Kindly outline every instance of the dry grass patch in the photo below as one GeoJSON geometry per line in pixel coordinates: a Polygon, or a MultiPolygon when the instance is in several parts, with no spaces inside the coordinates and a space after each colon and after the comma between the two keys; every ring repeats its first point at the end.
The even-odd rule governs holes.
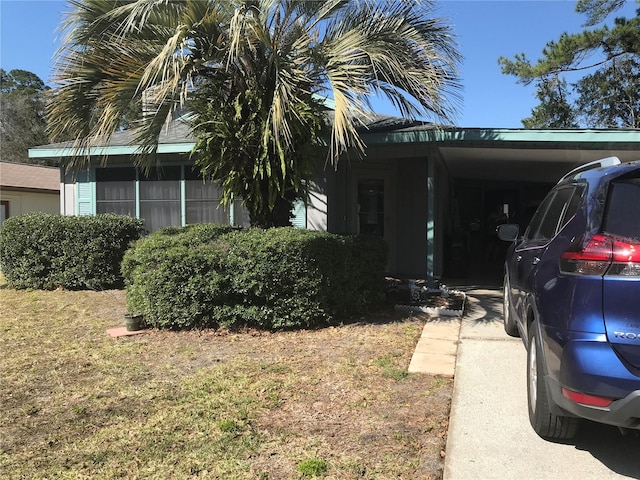
{"type": "Polygon", "coordinates": [[[452,386],[451,379],[405,373],[425,318],[403,318],[391,313],[361,323],[312,331],[271,333],[257,332],[150,332],[144,335],[114,339],[105,334],[105,329],[122,324],[125,292],[15,291],[4,287],[0,292],[0,372],[0,478],[179,478],[270,479],[326,478],[345,479],[439,479],[442,475],[442,460],[452,386]]]}

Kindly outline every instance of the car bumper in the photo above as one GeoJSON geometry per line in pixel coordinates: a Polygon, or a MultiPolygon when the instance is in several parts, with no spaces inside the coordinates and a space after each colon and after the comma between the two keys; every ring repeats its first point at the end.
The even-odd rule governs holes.
{"type": "Polygon", "coordinates": [[[552,393],[554,403],[560,408],[565,415],[568,414],[600,423],[626,428],[640,430],[640,390],[635,391],[623,398],[615,401],[607,407],[595,407],[583,405],[572,401],[562,395],[560,386],[547,376],[548,382],[555,383],[555,385],[548,385],[549,389],[552,393]]]}
{"type": "Polygon", "coordinates": [[[566,343],[562,351],[558,379],[549,375],[545,376],[552,403],[561,409],[560,413],[569,414],[601,423],[633,429],[640,429],[640,372],[635,372],[620,359],[603,335],[592,335],[579,333],[566,343]],[[595,396],[615,399],[608,407],[595,407],[576,403],[562,395],[562,387],[575,391],[595,396]]]}

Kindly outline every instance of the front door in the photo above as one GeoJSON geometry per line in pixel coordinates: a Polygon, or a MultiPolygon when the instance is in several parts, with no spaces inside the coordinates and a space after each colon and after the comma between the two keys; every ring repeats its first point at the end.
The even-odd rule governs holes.
{"type": "Polygon", "coordinates": [[[390,172],[382,170],[376,171],[368,171],[354,172],[351,184],[351,198],[350,231],[357,234],[374,235],[384,238],[389,247],[388,271],[395,271],[396,265],[396,227],[395,204],[395,193],[390,172]]]}

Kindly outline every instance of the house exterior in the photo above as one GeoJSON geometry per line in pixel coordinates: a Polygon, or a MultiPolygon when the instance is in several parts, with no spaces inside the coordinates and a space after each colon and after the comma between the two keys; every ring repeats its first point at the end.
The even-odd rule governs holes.
{"type": "Polygon", "coordinates": [[[49,167],[36,165],[0,162],[0,221],[2,222],[9,217],[32,212],[39,212],[56,214],[60,212],[60,169],[56,167],[49,167]]]}
{"type": "MultiPolygon", "coordinates": [[[[424,278],[465,277],[474,266],[480,269],[497,263],[486,255],[491,233],[488,217],[497,208],[511,221],[524,225],[551,186],[567,171],[586,162],[609,156],[617,156],[623,161],[640,160],[640,130],[551,130],[442,128],[380,116],[370,123],[362,134],[368,150],[363,160],[343,159],[336,169],[319,167],[307,202],[296,207],[295,222],[298,227],[341,233],[363,233],[383,236],[389,245],[388,273],[398,276],[424,278]]],[[[53,158],[61,160],[61,214],[81,215],[111,212],[133,215],[144,219],[149,232],[167,225],[213,222],[248,226],[247,216],[238,201],[227,210],[217,206],[219,187],[203,182],[193,170],[188,156],[195,143],[186,125],[174,121],[161,136],[156,160],[159,167],[148,177],[132,166],[132,158],[138,150],[128,132],[118,132],[107,142],[97,143],[84,153],[92,160],[86,169],[75,171],[66,168],[66,161],[73,153],[66,144],[41,146],[30,150],[30,158],[53,158]]]]}

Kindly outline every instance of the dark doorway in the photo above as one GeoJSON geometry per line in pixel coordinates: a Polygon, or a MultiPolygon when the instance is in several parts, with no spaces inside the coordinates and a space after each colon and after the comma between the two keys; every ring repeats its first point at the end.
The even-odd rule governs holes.
{"type": "Polygon", "coordinates": [[[502,282],[504,260],[508,244],[499,240],[495,231],[498,225],[504,223],[516,223],[520,225],[521,231],[525,229],[536,208],[553,185],[521,182],[485,182],[459,179],[454,184],[452,199],[450,229],[445,244],[444,282],[449,284],[468,283],[491,286],[499,286],[502,282]]]}

